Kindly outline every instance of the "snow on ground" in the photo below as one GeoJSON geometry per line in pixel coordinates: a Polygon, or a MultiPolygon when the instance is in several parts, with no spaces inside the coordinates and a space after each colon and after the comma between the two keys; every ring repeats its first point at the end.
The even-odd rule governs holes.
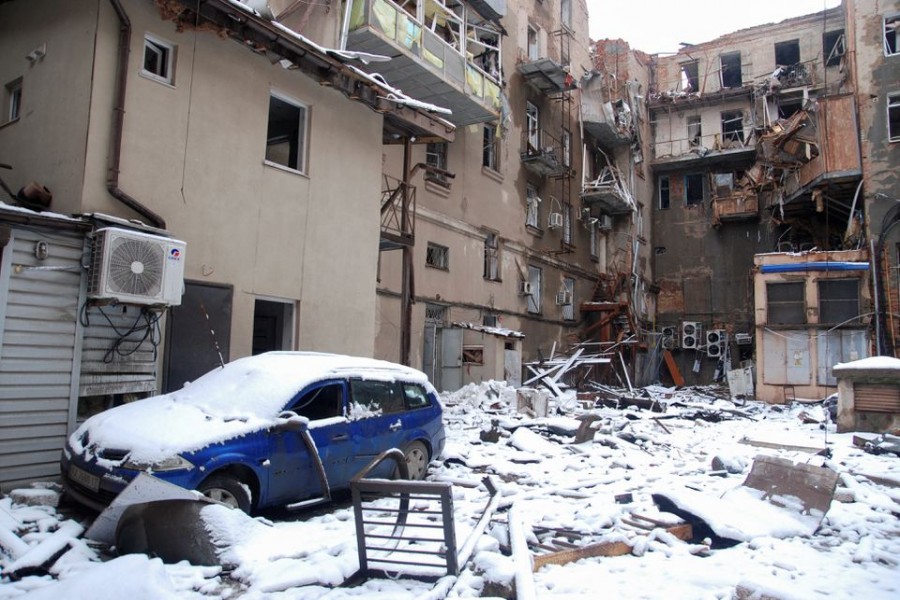
{"type": "Polygon", "coordinates": [[[852,434],[839,434],[815,422],[826,417],[820,406],[770,407],[751,402],[739,407],[701,390],[647,390],[669,407],[664,414],[633,409],[582,409],[574,398],[551,402],[551,416],[540,420],[515,414],[516,391],[501,383],[491,382],[443,395],[448,442],[444,456],[430,468],[431,480],[452,482],[457,542],[462,547],[489,500],[482,478],[489,474],[500,490],[499,509],[475,547],[473,558],[458,578],[444,578],[433,584],[404,577],[373,579],[354,587],[337,587],[358,569],[353,510],[347,501],[291,520],[252,519],[216,505],[203,509],[203,520],[221,550],[224,567],[199,567],[183,562],[172,566],[142,555],[116,556],[76,534],[81,528],[52,506],[25,507],[0,498],[0,598],[73,598],[151,600],[166,598],[311,600],[353,598],[396,600],[510,595],[514,579],[531,576],[510,554],[509,514],[518,515],[528,541],[544,540],[547,531],[566,531],[577,544],[623,541],[632,547],[630,554],[543,566],[532,578],[535,598],[734,598],[738,588],[773,598],[900,598],[900,459],[894,456],[873,456],[852,445],[852,434]],[[708,550],[704,545],[681,542],[660,529],[641,536],[626,525],[634,512],[664,521],[672,516],[656,512],[650,493],[683,490],[714,500],[741,484],[759,453],[832,468],[840,474],[838,492],[819,530],[810,537],[786,535],[786,529],[739,514],[722,515],[732,520],[753,521],[750,539],[729,548],[708,550]],[[8,575],[42,541],[70,530],[66,554],[54,564],[51,574],[26,574],[14,582],[8,575]],[[830,448],[831,458],[800,451],[753,446],[746,441],[778,439],[778,444],[830,448]],[[575,444],[576,417],[588,412],[598,417],[592,439],[575,444]]]}

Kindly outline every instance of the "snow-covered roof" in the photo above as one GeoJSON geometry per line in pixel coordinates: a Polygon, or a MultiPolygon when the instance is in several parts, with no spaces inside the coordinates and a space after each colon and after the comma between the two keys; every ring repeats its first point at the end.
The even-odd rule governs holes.
{"type": "Polygon", "coordinates": [[[900,370],[900,359],[887,356],[875,356],[845,363],[839,363],[833,366],[833,370],[900,370]]]}

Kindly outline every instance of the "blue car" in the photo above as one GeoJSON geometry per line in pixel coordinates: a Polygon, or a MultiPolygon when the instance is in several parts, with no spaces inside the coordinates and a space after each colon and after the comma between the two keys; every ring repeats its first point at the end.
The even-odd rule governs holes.
{"type": "MultiPolygon", "coordinates": [[[[350,479],[382,451],[397,447],[405,452],[411,479],[423,479],[429,462],[441,454],[445,441],[441,407],[436,392],[422,371],[380,360],[307,352],[272,352],[234,361],[207,374],[178,391],[126,404],[103,412],[85,421],[69,438],[61,459],[61,473],[67,493],[84,505],[101,511],[139,474],[143,472],[248,512],[269,507],[299,505],[329,496],[332,491],[349,487],[350,479]]],[[[385,463],[369,476],[392,477],[393,465],[385,463]]]]}

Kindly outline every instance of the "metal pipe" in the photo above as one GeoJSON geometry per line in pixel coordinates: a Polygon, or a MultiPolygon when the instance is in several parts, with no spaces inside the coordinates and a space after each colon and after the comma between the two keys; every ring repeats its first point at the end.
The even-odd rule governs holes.
{"type": "Polygon", "coordinates": [[[876,245],[874,240],[870,240],[872,268],[873,296],[874,296],[875,312],[876,342],[876,355],[882,355],[881,323],[880,310],[878,276],[876,245]]]}
{"type": "Polygon", "coordinates": [[[854,217],[855,209],[859,195],[863,185],[863,180],[861,179],[858,185],[851,205],[850,214],[844,238],[845,240],[849,237],[851,230],[854,217]]]}
{"type": "Polygon", "coordinates": [[[112,138],[112,150],[110,154],[107,181],[107,189],[112,196],[149,221],[151,225],[161,229],[166,229],[166,222],[162,217],[119,188],[119,173],[120,169],[128,69],[128,62],[130,53],[131,31],[131,25],[130,20],[121,4],[120,0],[109,0],[120,22],[117,74],[115,86],[116,90],[112,138]]]}

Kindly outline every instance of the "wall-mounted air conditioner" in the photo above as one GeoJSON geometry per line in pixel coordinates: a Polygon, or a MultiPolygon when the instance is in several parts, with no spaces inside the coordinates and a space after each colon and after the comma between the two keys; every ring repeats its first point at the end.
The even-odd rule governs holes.
{"type": "Polygon", "coordinates": [[[519,294],[525,296],[532,295],[532,285],[530,281],[521,280],[519,286],[519,294]]]}
{"type": "Polygon", "coordinates": [[[601,215],[598,225],[598,228],[603,231],[608,231],[612,229],[613,223],[611,215],[601,215]]]}
{"type": "Polygon", "coordinates": [[[706,332],[706,346],[707,356],[715,358],[721,357],[724,351],[726,332],[720,329],[711,329],[706,332]]]}
{"type": "Polygon", "coordinates": [[[682,323],[682,349],[696,349],[700,346],[701,326],[701,322],[690,322],[686,321],[682,323]]]}
{"type": "Polygon", "coordinates": [[[88,297],[98,300],[112,300],[127,304],[154,305],[180,305],[183,289],[183,278],[186,243],[182,241],[136,231],[111,227],[97,230],[93,235],[91,266],[89,276],[88,297]]]}
{"type": "Polygon", "coordinates": [[[553,212],[549,214],[548,225],[549,229],[560,229],[563,225],[563,216],[561,213],[553,212]]]}
{"type": "Polygon", "coordinates": [[[669,350],[677,348],[678,344],[678,338],[676,332],[676,327],[672,326],[666,326],[662,328],[662,344],[663,348],[669,350]]]}
{"type": "Polygon", "coordinates": [[[747,345],[752,343],[752,338],[751,334],[747,333],[736,333],[734,337],[735,339],[735,343],[739,345],[747,345]]]}
{"type": "Polygon", "coordinates": [[[572,297],[572,292],[566,290],[556,293],[556,304],[562,306],[571,305],[573,300],[572,297]]]}

